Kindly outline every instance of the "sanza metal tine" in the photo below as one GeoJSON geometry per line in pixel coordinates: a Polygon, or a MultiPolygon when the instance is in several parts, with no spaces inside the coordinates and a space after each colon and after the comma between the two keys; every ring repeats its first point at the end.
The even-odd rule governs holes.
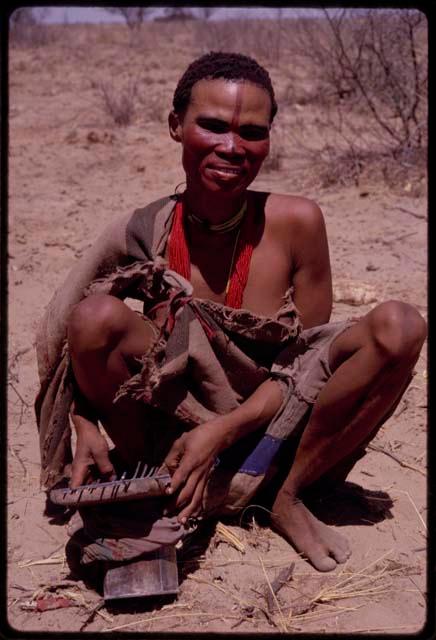
{"type": "Polygon", "coordinates": [[[145,461],[144,463],[144,467],[142,471],[141,476],[142,478],[146,478],[148,475],[149,466],[148,465],[145,461]]]}
{"type": "Polygon", "coordinates": [[[139,470],[142,463],[142,461],[139,461],[136,468],[133,476],[132,479],[135,479],[137,476],[139,470]]]}
{"type": "Polygon", "coordinates": [[[60,504],[80,504],[80,506],[86,506],[103,502],[140,499],[144,497],[164,495],[163,486],[161,482],[163,478],[170,477],[163,468],[159,473],[160,466],[139,461],[126,470],[122,470],[117,480],[104,481],[101,477],[88,485],[75,488],[63,488],[50,490],[50,498],[52,502],[60,504]],[[129,475],[134,467],[133,476],[129,475]]]}

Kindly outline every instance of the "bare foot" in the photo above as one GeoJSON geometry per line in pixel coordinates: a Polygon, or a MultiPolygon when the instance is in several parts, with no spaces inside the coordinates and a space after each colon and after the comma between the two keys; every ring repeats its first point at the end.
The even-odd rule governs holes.
{"type": "Polygon", "coordinates": [[[299,499],[283,492],[279,492],[273,505],[271,520],[272,526],[295,547],[297,551],[304,554],[318,571],[331,571],[340,563],[344,563],[349,557],[351,553],[347,540],[342,536],[316,518],[299,499]]]}

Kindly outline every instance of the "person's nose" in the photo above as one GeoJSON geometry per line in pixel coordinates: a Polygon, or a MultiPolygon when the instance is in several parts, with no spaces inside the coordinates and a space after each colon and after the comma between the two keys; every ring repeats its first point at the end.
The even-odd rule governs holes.
{"type": "Polygon", "coordinates": [[[237,158],[243,157],[245,154],[245,149],[242,140],[238,134],[234,132],[227,132],[221,139],[219,144],[216,148],[217,153],[223,156],[237,158]]]}

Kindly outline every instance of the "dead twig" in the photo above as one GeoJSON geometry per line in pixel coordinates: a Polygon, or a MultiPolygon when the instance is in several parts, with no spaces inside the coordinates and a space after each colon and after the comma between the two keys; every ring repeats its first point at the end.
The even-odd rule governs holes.
{"type": "MultiPolygon", "coordinates": [[[[408,232],[394,237],[390,239],[382,239],[382,244],[385,246],[392,247],[396,243],[402,241],[407,238],[413,235],[416,235],[417,231],[412,231],[414,232],[408,232]]],[[[393,254],[396,255],[398,254],[393,254]]]]}
{"type": "MultiPolygon", "coordinates": [[[[281,625],[281,631],[285,633],[289,631],[279,602],[277,598],[276,593],[273,589],[272,585],[266,572],[264,564],[260,555],[258,554],[259,561],[261,565],[263,573],[265,577],[270,593],[277,607],[279,613],[281,625]]],[[[269,609],[268,600],[267,605],[269,609]]],[[[271,609],[268,610],[271,611],[271,609]]]]}
{"type": "Polygon", "coordinates": [[[400,458],[394,454],[381,447],[381,446],[370,443],[367,446],[367,448],[384,454],[391,458],[400,464],[403,468],[408,468],[417,472],[426,477],[426,472],[421,469],[420,468],[405,462],[400,458]]]}
{"type": "Polygon", "coordinates": [[[28,473],[27,469],[24,463],[18,454],[12,446],[8,445],[8,449],[11,453],[14,458],[18,461],[21,466],[23,470],[24,474],[23,478],[27,480],[28,473]]]}
{"type": "Polygon", "coordinates": [[[415,212],[400,206],[395,206],[391,208],[404,212],[418,219],[422,219],[426,220],[427,218],[428,217],[424,214],[419,214],[415,212]]]}
{"type": "MultiPolygon", "coordinates": [[[[256,603],[252,603],[242,599],[237,595],[231,591],[210,581],[191,575],[186,578],[196,582],[209,585],[220,591],[228,596],[230,595],[239,605],[241,608],[242,613],[246,616],[248,611],[251,613],[255,609],[259,610],[267,619],[273,626],[277,627],[277,625],[267,610],[256,603]]],[[[239,616],[236,620],[240,620],[239,616]]]]}
{"type": "Polygon", "coordinates": [[[288,567],[283,567],[278,574],[271,583],[271,589],[267,590],[265,595],[267,604],[268,611],[273,614],[274,607],[274,603],[273,599],[277,594],[282,587],[288,582],[292,575],[295,567],[295,561],[288,567]]]}
{"type": "Polygon", "coordinates": [[[409,493],[406,491],[398,489],[390,489],[393,491],[399,493],[401,493],[407,496],[409,500],[417,514],[423,526],[425,531],[427,532],[427,527],[415,503],[412,499],[409,493]]]}
{"type": "Polygon", "coordinates": [[[33,590],[23,586],[17,583],[11,583],[10,588],[12,589],[19,590],[25,592],[32,592],[33,590]]]}
{"type": "Polygon", "coordinates": [[[94,606],[94,608],[90,610],[90,612],[88,616],[82,624],[79,629],[80,632],[84,631],[89,624],[93,621],[96,615],[99,610],[104,604],[104,600],[102,600],[94,606]]]}
{"type": "Polygon", "coordinates": [[[30,408],[31,405],[25,400],[24,399],[15,387],[13,383],[10,380],[8,383],[16,394],[22,403],[26,408],[30,408]]]}
{"type": "Polygon", "coordinates": [[[397,418],[409,407],[409,403],[407,399],[408,398],[403,398],[403,403],[400,409],[396,412],[395,417],[397,418]]]}
{"type": "Polygon", "coordinates": [[[113,618],[102,612],[100,610],[105,604],[104,599],[101,599],[95,606],[90,608],[90,613],[81,626],[79,630],[81,632],[92,622],[97,614],[99,615],[108,622],[113,622],[113,618]]]}
{"type": "Polygon", "coordinates": [[[61,564],[64,564],[66,559],[65,554],[61,554],[57,556],[52,556],[48,558],[44,559],[36,560],[30,560],[18,563],[19,568],[26,568],[37,565],[61,564]]]}
{"type": "Polygon", "coordinates": [[[229,615],[223,612],[222,614],[217,614],[217,612],[195,612],[193,613],[175,613],[167,615],[159,616],[151,616],[138,620],[114,627],[109,627],[102,630],[104,632],[113,631],[133,626],[144,623],[151,623],[155,621],[177,617],[181,618],[192,617],[196,618],[206,616],[213,619],[218,617],[222,619],[238,619],[239,621],[239,616],[229,615]]]}
{"type": "Polygon", "coordinates": [[[379,632],[406,630],[418,632],[418,627],[411,625],[403,625],[399,626],[381,627],[367,628],[353,629],[348,632],[350,635],[359,633],[363,633],[365,634],[379,632]]]}

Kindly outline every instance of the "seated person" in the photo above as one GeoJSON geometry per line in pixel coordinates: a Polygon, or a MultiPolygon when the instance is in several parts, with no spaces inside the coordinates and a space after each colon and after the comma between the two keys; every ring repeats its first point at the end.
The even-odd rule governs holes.
{"type": "Polygon", "coordinates": [[[41,390],[36,405],[41,437],[43,477],[47,486],[54,485],[69,458],[68,408],[78,437],[71,472],[71,488],[84,483],[89,466],[95,463],[104,478],[113,474],[106,441],[98,427],[100,421],[126,465],[148,459],[152,438],[172,476],[170,510],[182,525],[198,515],[242,508],[272,475],[278,459],[283,481],[272,504],[271,525],[320,571],[330,571],[351,555],[347,540],[315,517],[303,502],[304,492],[322,478],[345,475],[405,392],[426,335],[426,323],[413,306],[396,300],[385,301],[357,320],[329,323],[332,307],[332,286],[328,245],[322,212],[315,202],[303,197],[248,190],[269,153],[271,127],[278,108],[269,75],[255,60],[239,54],[209,53],[191,63],[178,83],[168,121],[171,139],[181,145],[186,190],[153,203],[113,224],[76,268],[50,304],[38,338],[41,390]],[[144,314],[132,310],[123,300],[134,291],[139,275],[144,281],[141,286],[144,314]],[[294,459],[283,460],[283,443],[298,433],[294,459]],[[237,469],[225,466],[227,452],[244,453],[237,469]],[[231,488],[236,476],[242,478],[239,493],[231,488]],[[146,425],[154,420],[159,426],[153,430],[146,425]]]}

